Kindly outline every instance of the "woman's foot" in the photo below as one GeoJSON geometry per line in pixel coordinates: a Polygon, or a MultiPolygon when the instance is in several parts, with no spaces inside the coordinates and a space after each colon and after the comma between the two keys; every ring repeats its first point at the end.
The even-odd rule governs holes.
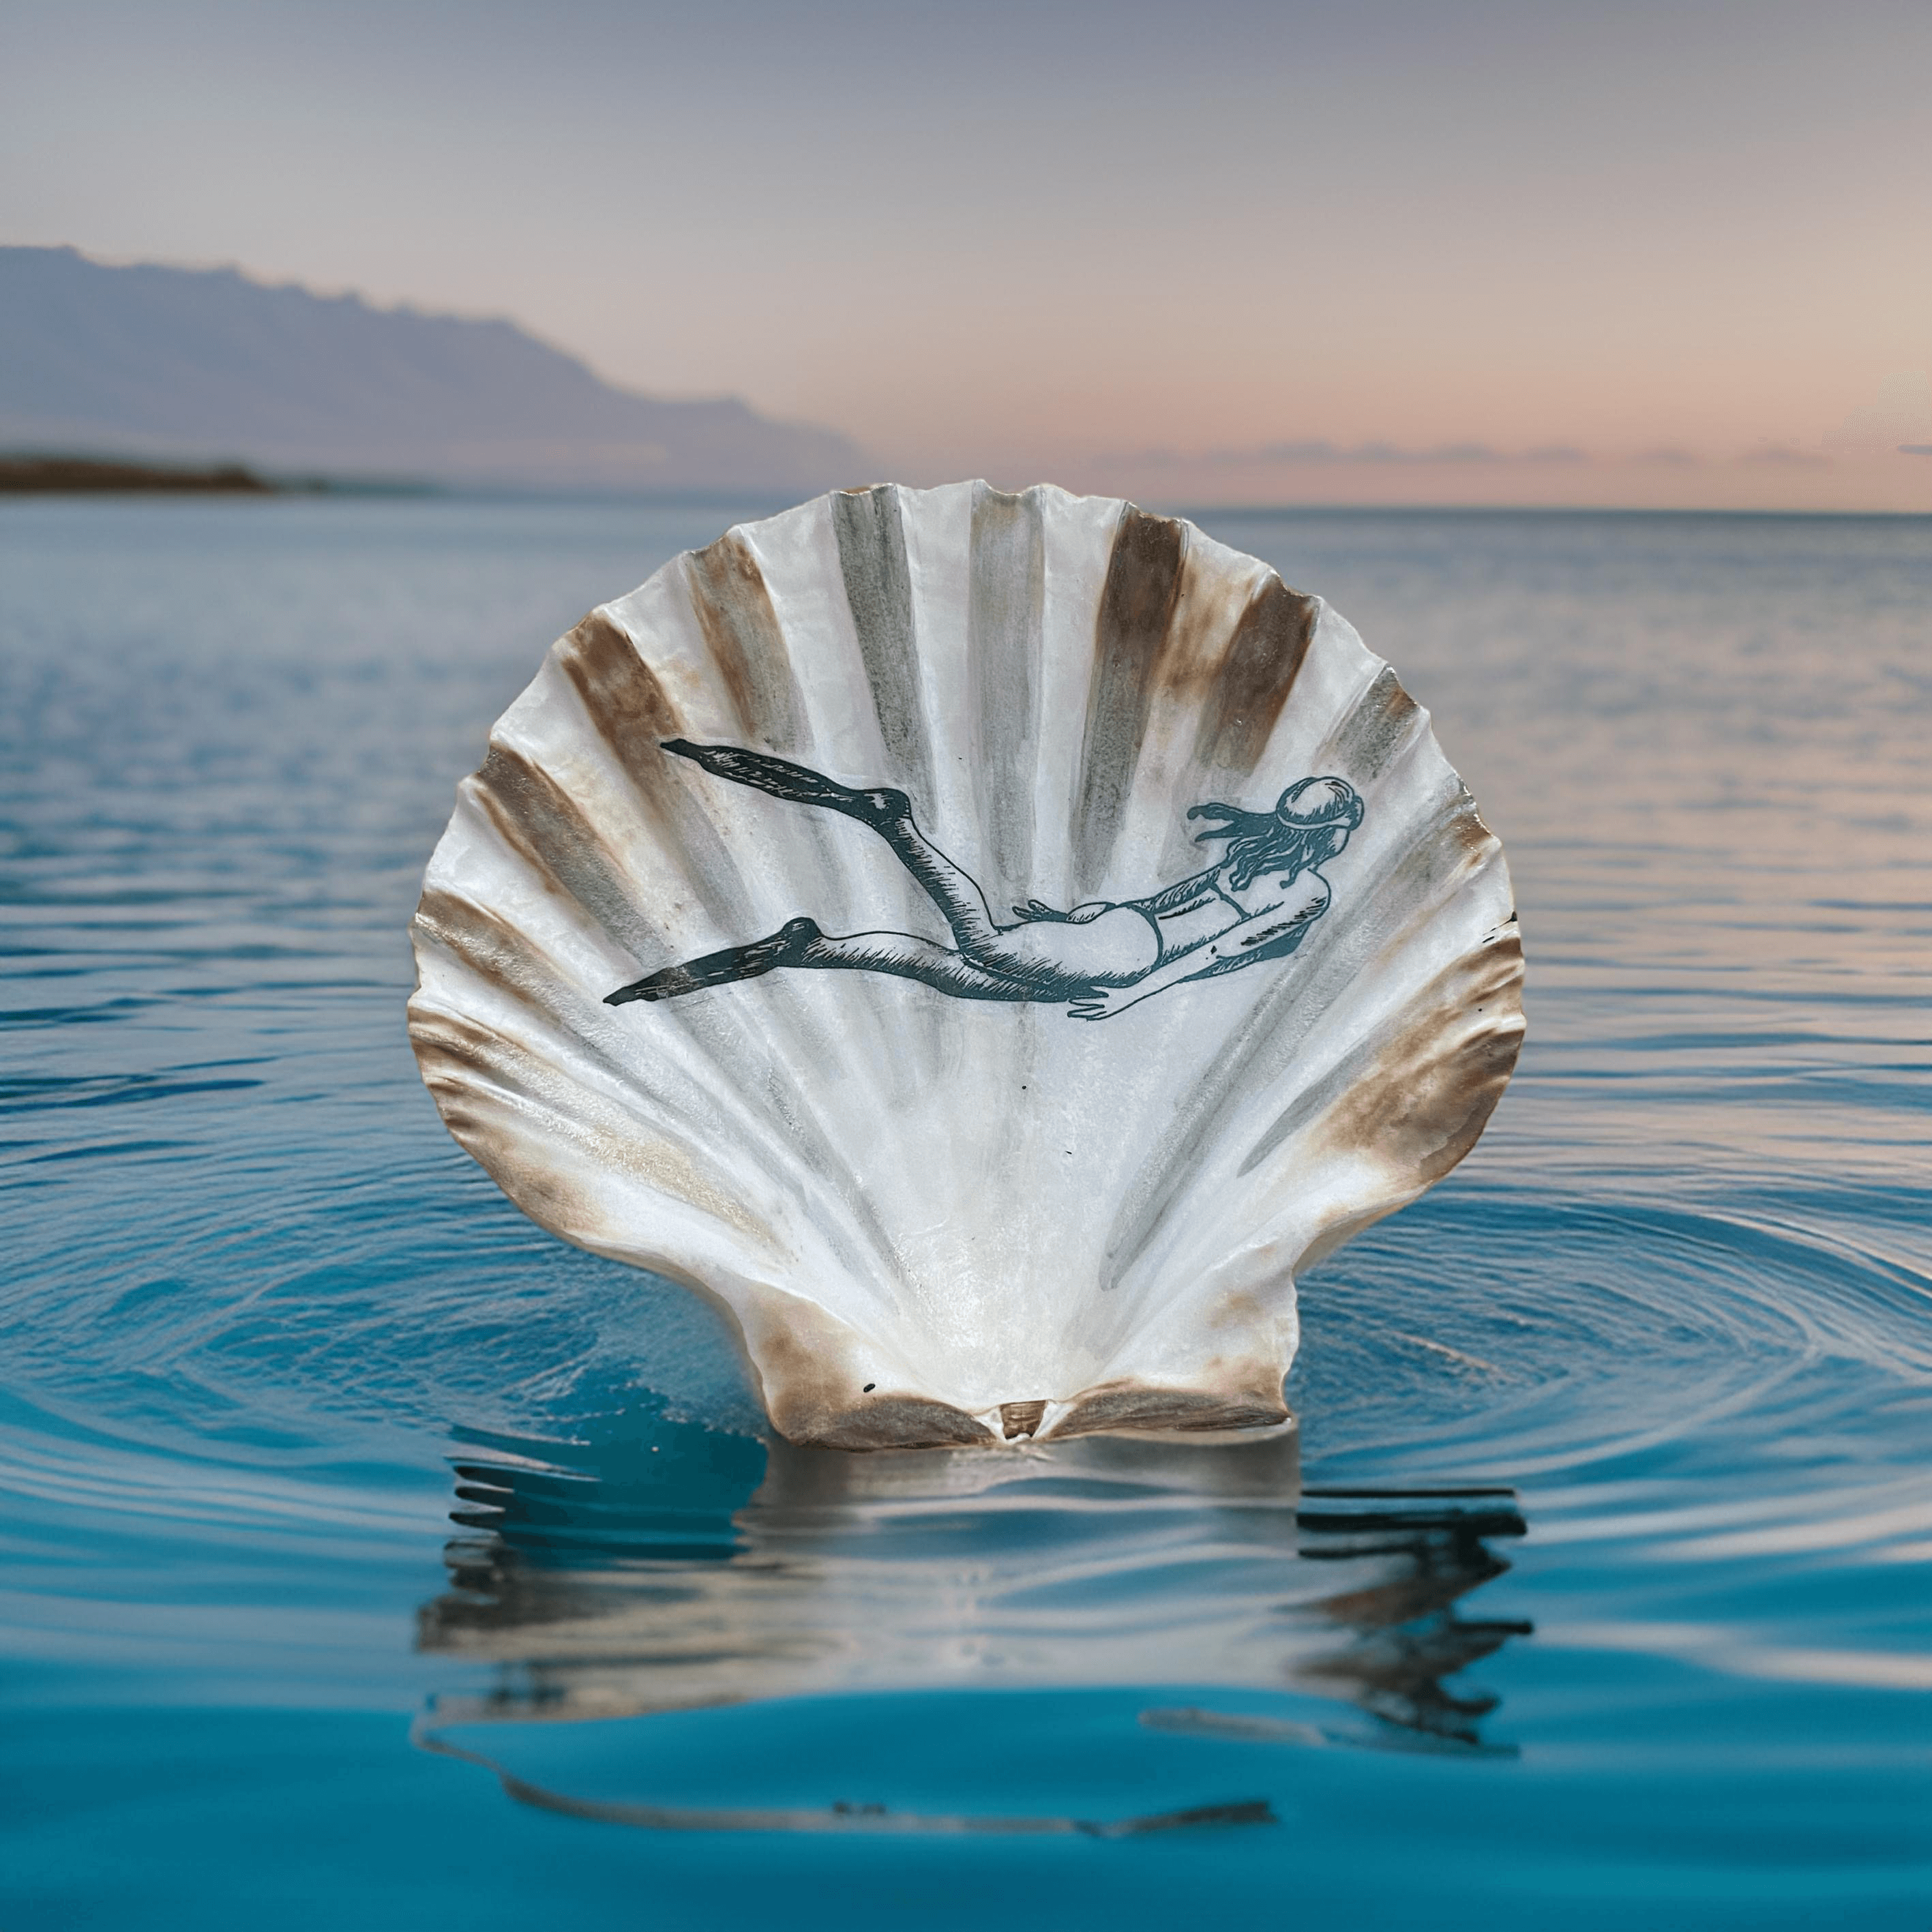
{"type": "Polygon", "coordinates": [[[855,818],[880,832],[886,832],[911,818],[910,801],[905,792],[893,788],[856,788],[842,784],[810,770],[766,754],[730,746],[699,746],[680,739],[662,741],[662,749],[694,762],[712,775],[754,788],[785,801],[821,806],[855,818]]]}
{"type": "Polygon", "coordinates": [[[779,968],[801,965],[809,948],[823,936],[812,919],[800,916],[790,920],[774,934],[746,945],[726,949],[682,964],[670,966],[605,996],[604,1004],[616,1006],[635,1000],[656,1002],[709,988],[757,977],[779,968]]]}

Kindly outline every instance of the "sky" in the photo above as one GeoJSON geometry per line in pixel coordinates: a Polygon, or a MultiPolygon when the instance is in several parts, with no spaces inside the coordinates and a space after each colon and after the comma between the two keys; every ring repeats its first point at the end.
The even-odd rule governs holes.
{"type": "Polygon", "coordinates": [[[1055,481],[1166,502],[1438,502],[1932,510],[1932,4],[1924,0],[1351,1],[1351,4],[970,0],[684,4],[253,0],[0,0],[0,242],[74,244],[103,260],[238,265],[256,277],[436,310],[509,316],[625,386],[657,394],[740,394],[767,412],[843,428],[902,480],[1055,481]]]}

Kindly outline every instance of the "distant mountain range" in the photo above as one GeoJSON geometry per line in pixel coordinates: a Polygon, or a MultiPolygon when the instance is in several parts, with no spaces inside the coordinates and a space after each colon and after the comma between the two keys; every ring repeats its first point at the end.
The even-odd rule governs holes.
{"type": "Polygon", "coordinates": [[[613,388],[576,359],[507,322],[374,308],[356,296],[322,298],[296,286],[267,287],[233,270],[102,266],[69,248],[0,248],[0,450],[249,464],[273,474],[670,490],[811,490],[870,481],[869,464],[856,446],[836,431],[766,418],[736,398],[662,400],[613,388]]]}

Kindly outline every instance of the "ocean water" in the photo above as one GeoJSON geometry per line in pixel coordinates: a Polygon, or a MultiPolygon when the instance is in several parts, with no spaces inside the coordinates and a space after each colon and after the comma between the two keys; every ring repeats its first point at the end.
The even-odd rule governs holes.
{"type": "Polygon", "coordinates": [[[1269,1920],[1313,1927],[1897,1927],[1932,1924],[1932,519],[1267,512],[1202,519],[1336,604],[1405,676],[1510,851],[1530,964],[1528,1046],[1488,1136],[1450,1180],[1307,1277],[1293,1438],[1228,1448],[1095,1440],[1024,1455],[848,1457],[770,1447],[716,1320],[662,1284],[566,1249],[524,1221],[443,1135],[404,1039],[406,917],[454,787],[553,635],[728,520],[702,507],[328,500],[0,505],[0,1927],[975,1926],[1020,1917],[1082,1927],[1269,1920]]]}

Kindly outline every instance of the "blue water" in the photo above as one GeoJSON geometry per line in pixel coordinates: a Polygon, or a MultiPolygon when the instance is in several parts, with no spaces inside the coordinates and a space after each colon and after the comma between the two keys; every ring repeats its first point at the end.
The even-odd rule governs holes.
{"type": "Polygon", "coordinates": [[[564,1248],[524,1222],[444,1136],[404,1042],[405,921],[454,785],[554,634],[725,520],[717,512],[620,505],[322,501],[0,505],[0,880],[6,1052],[0,1060],[0,1927],[975,1926],[1014,1918],[1141,1927],[1254,1916],[1305,1927],[1898,1927],[1932,1924],[1932,520],[1223,513],[1208,526],[1333,600],[1403,674],[1510,850],[1531,964],[1529,1046],[1488,1137],[1448,1184],[1338,1254],[1304,1283],[1298,1442],[1235,1450],[1096,1442],[1032,1456],[848,1458],[770,1448],[715,1319],[668,1288],[564,1248]]]}

